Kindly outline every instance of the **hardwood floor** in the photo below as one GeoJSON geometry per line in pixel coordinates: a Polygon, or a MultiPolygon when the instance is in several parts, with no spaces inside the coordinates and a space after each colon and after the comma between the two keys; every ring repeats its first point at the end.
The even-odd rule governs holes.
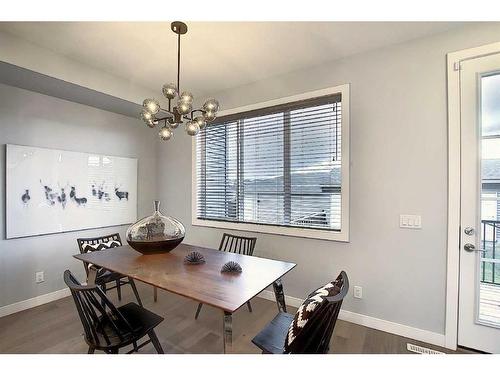
{"type": "MultiPolygon", "coordinates": [[[[88,348],[83,339],[83,330],[71,296],[38,307],[0,318],[0,353],[86,353],[88,348]]],[[[153,287],[137,282],[139,291],[145,307],[165,317],[165,321],[155,330],[166,353],[222,353],[222,311],[205,305],[197,321],[194,319],[197,303],[158,289],[158,302],[153,303],[153,287]]],[[[405,349],[408,342],[449,353],[448,350],[343,321],[339,321],[335,329],[331,345],[331,353],[410,353],[405,349]]],[[[260,353],[250,340],[277,314],[277,308],[274,302],[255,297],[252,301],[253,314],[244,306],[233,315],[233,352],[238,353],[260,353]]],[[[122,287],[122,302],[134,301],[133,295],[129,287],[122,287]]],[[[139,353],[155,353],[153,346],[148,344],[139,353]]],[[[109,295],[117,304],[116,291],[112,290],[109,295]]],[[[290,307],[289,312],[295,312],[294,308],[290,307]]]]}

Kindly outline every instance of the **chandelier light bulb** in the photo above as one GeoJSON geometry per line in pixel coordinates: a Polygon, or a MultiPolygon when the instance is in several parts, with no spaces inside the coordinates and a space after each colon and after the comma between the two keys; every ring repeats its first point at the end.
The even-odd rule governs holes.
{"type": "Polygon", "coordinates": [[[168,83],[170,84],[164,84],[162,88],[162,92],[164,96],[168,99],[173,99],[177,96],[178,90],[176,85],[172,83],[168,83]]]}
{"type": "Polygon", "coordinates": [[[173,133],[169,127],[165,126],[161,128],[159,132],[159,136],[161,140],[166,141],[170,139],[173,135],[173,133]]]}
{"type": "Polygon", "coordinates": [[[181,100],[179,100],[177,104],[177,110],[179,114],[184,115],[188,114],[192,109],[192,104],[181,100]]]}
{"type": "Polygon", "coordinates": [[[149,112],[154,115],[158,113],[160,109],[160,105],[158,101],[155,99],[145,99],[143,102],[143,107],[149,112]]]}
{"type": "Polygon", "coordinates": [[[149,121],[154,120],[154,117],[152,113],[145,109],[143,109],[140,115],[142,120],[147,123],[149,121]]]}
{"type": "Polygon", "coordinates": [[[153,120],[153,119],[146,121],[146,125],[151,128],[154,128],[158,122],[153,120]]]}
{"type": "Polygon", "coordinates": [[[214,120],[215,120],[216,116],[216,112],[214,111],[206,111],[203,115],[203,116],[206,121],[206,122],[210,122],[214,120]]]}
{"type": "Polygon", "coordinates": [[[193,100],[194,100],[193,95],[193,94],[187,91],[184,91],[180,96],[180,100],[187,103],[192,104],[193,100]]]}
{"type": "Polygon", "coordinates": [[[200,130],[200,129],[199,125],[195,122],[193,121],[189,121],[186,125],[186,131],[188,135],[193,136],[197,135],[200,130]]]}
{"type": "Polygon", "coordinates": [[[208,111],[213,112],[217,112],[219,109],[219,102],[215,99],[211,98],[211,99],[206,100],[204,104],[203,105],[203,109],[208,112],[208,111]]]}
{"type": "Polygon", "coordinates": [[[198,125],[200,130],[203,130],[206,126],[206,122],[204,117],[202,116],[196,116],[193,121],[198,125]]]}

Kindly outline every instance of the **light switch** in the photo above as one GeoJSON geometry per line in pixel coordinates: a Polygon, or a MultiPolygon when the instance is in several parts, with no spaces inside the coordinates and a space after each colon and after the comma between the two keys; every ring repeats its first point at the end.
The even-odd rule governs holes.
{"type": "Polygon", "coordinates": [[[422,228],[421,223],[421,216],[419,215],[415,215],[401,214],[400,217],[400,227],[403,228],[416,229],[420,229],[422,228]]]}

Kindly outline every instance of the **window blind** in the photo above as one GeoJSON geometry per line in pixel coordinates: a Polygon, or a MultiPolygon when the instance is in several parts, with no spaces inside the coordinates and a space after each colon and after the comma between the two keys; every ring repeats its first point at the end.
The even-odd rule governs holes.
{"type": "Polygon", "coordinates": [[[197,137],[196,147],[197,199],[196,213],[198,219],[308,228],[339,231],[341,227],[341,116],[341,95],[337,94],[221,117],[205,128],[197,137]]]}

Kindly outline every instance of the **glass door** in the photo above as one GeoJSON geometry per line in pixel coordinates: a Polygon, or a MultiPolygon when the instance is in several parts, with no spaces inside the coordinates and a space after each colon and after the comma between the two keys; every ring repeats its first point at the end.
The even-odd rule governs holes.
{"type": "Polygon", "coordinates": [[[500,162],[500,55],[492,55],[462,62],[460,74],[461,96],[461,237],[460,260],[459,322],[458,345],[488,352],[500,353],[500,162]]]}

